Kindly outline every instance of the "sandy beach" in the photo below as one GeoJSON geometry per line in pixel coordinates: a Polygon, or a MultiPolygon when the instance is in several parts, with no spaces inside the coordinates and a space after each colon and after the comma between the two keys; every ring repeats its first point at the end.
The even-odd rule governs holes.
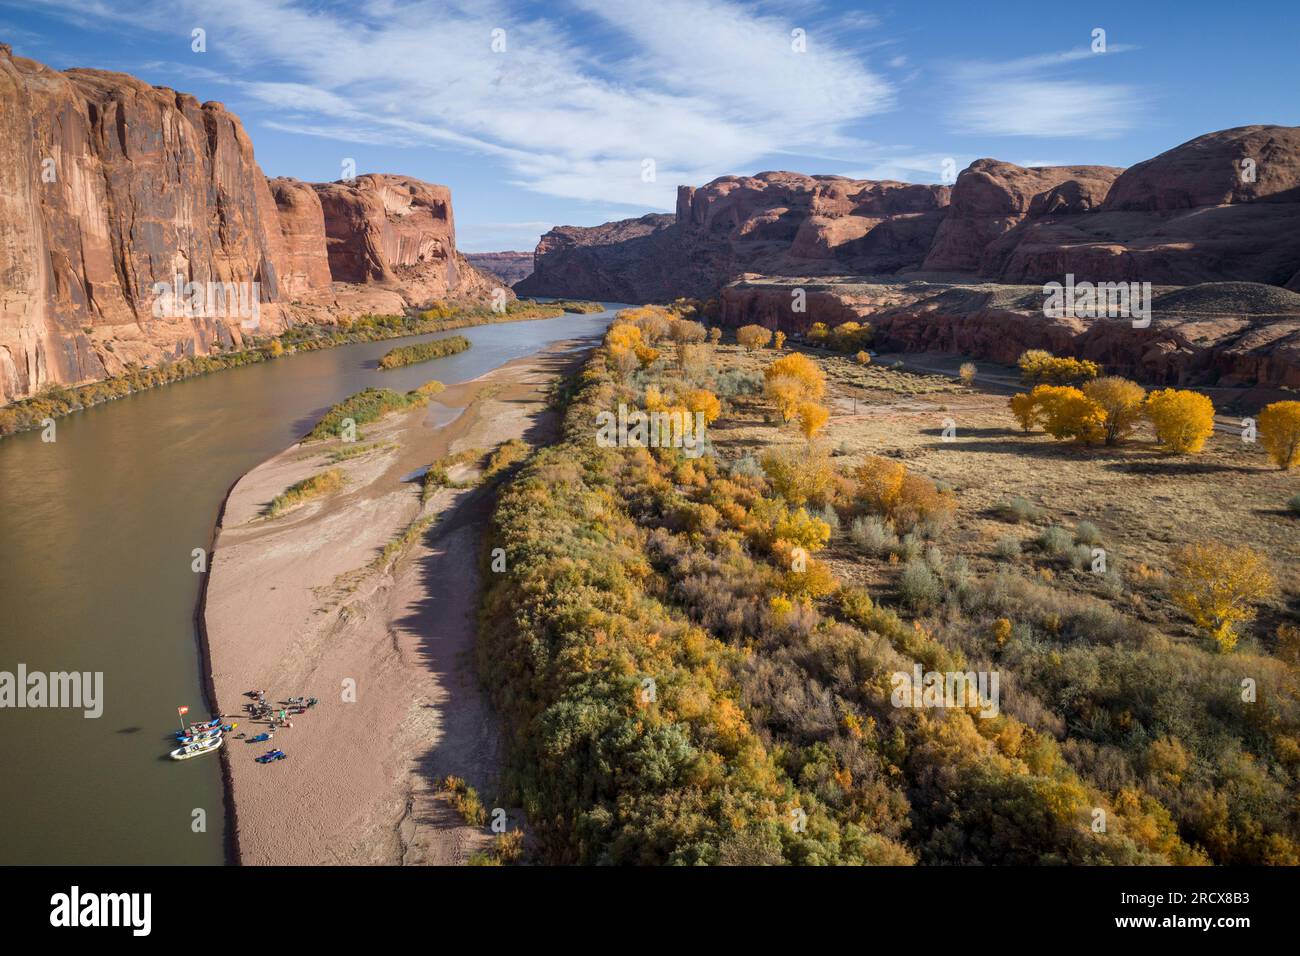
{"type": "MultiPolygon", "coordinates": [[[[204,609],[215,706],[251,737],[268,728],[246,718],[247,692],[262,689],[273,704],[298,695],[318,698],[320,703],[262,744],[229,736],[222,756],[234,811],[238,860],[245,864],[458,864],[491,842],[488,829],[467,826],[435,785],[450,773],[476,787],[489,813],[502,804],[498,794],[500,744],[496,720],[478,683],[474,655],[481,531],[491,503],[490,492],[473,485],[478,465],[457,465],[450,477],[472,487],[439,489],[422,502],[420,474],[432,462],[473,448],[488,452],[510,438],[542,443],[557,424],[545,401],[552,377],[577,367],[586,351],[561,342],[543,353],[502,366],[475,380],[450,387],[424,408],[390,415],[380,423],[361,426],[356,456],[332,462],[330,455],[348,447],[337,440],[293,446],[247,473],[231,490],[218,530],[204,609]],[[347,480],[341,491],[296,506],[274,518],[264,515],[271,500],[291,485],[334,466],[347,480]],[[387,544],[430,521],[395,557],[381,558],[387,544]],[[264,766],[253,759],[275,746],[288,758],[264,766]]],[[[513,830],[521,821],[517,808],[506,807],[513,830]]]]}

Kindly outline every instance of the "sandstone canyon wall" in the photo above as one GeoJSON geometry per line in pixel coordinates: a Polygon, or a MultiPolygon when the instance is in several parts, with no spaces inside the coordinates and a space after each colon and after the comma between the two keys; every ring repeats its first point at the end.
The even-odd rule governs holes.
{"type": "Polygon", "coordinates": [[[533,252],[504,251],[483,253],[465,253],[464,257],[473,266],[483,272],[489,273],[501,279],[505,284],[512,286],[529,276],[533,269],[533,252]]]}
{"type": "Polygon", "coordinates": [[[520,294],[573,296],[635,302],[668,300],[681,296],[710,297],[731,277],[746,272],[781,275],[821,275],[892,272],[920,265],[942,221],[950,192],[949,187],[853,180],[837,176],[810,176],[787,172],[768,172],[749,177],[724,176],[700,188],[679,187],[676,215],[655,214],[591,227],[557,227],[543,236],[534,255],[534,273],[515,288],[520,294]]]}
{"type": "Polygon", "coordinates": [[[1097,361],[1111,373],[1131,376],[1149,384],[1300,389],[1300,294],[1275,286],[1244,282],[1215,282],[1186,286],[1154,286],[1151,306],[1152,322],[1149,328],[1135,328],[1129,319],[1045,316],[1041,286],[978,282],[950,282],[904,278],[864,282],[842,277],[818,280],[750,277],[727,285],[721,292],[721,314],[725,325],[757,324],[785,330],[797,337],[817,321],[832,325],[847,321],[868,322],[874,331],[872,348],[886,352],[937,352],[958,354],[1012,365],[1023,350],[1035,348],[1097,361]],[[792,291],[801,289],[806,310],[794,312],[792,291]]]}
{"type": "Polygon", "coordinates": [[[449,191],[444,188],[397,176],[362,176],[353,183],[316,185],[264,178],[240,120],[222,106],[121,74],[94,70],[55,70],[0,47],[0,403],[34,394],[48,385],[81,383],[118,373],[129,363],[150,363],[240,345],[253,324],[232,309],[223,314],[158,314],[159,283],[210,283],[257,292],[256,335],[273,334],[298,321],[332,321],[340,315],[397,308],[441,297],[481,298],[499,283],[469,267],[456,251],[449,191]]]}
{"type": "Polygon", "coordinates": [[[697,189],[681,186],[675,216],[650,216],[592,227],[559,227],[544,235],[536,250],[533,276],[519,286],[520,293],[586,296],[618,291],[626,301],[661,301],[683,295],[709,297],[746,272],[772,276],[908,275],[1024,283],[1060,280],[1067,272],[1092,281],[1147,281],[1158,284],[1187,284],[1206,281],[1250,281],[1300,289],[1300,127],[1262,126],[1238,127],[1201,136],[1127,170],[1103,166],[1021,167],[991,159],[979,159],[961,173],[951,188],[774,172],[751,177],[723,177],[697,189]]]}

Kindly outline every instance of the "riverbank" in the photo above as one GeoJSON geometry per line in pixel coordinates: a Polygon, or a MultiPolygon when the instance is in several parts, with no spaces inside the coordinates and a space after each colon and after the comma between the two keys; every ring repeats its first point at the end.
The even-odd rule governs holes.
{"type": "MultiPolygon", "coordinates": [[[[506,364],[472,381],[450,387],[427,406],[365,426],[357,442],[297,444],[246,473],[229,493],[216,539],[203,613],[215,706],[224,714],[241,714],[249,690],[265,689],[271,701],[304,694],[321,702],[262,745],[231,739],[222,758],[239,862],[250,864],[462,863],[489,844],[491,833],[462,820],[437,785],[447,774],[462,777],[479,792],[489,813],[496,807],[501,748],[496,719],[479,687],[474,659],[480,538],[492,492],[474,483],[489,452],[512,438],[536,444],[549,438],[556,423],[545,402],[553,377],[578,367],[583,354],[559,342],[540,354],[506,364]],[[331,467],[344,472],[344,488],[268,518],[266,505],[286,488],[331,467]],[[424,467],[453,457],[470,459],[449,469],[450,486],[424,488],[424,467]],[[286,751],[288,759],[264,766],[252,759],[272,746],[286,751]]],[[[250,737],[266,728],[259,723],[239,722],[250,737]]]]}
{"type": "Polygon", "coordinates": [[[196,377],[296,354],[347,345],[424,335],[494,324],[560,317],[565,314],[590,314],[595,303],[556,302],[547,304],[527,300],[511,302],[503,314],[481,306],[453,311],[436,305],[429,310],[398,315],[363,315],[354,320],[332,324],[306,324],[295,326],[272,338],[254,341],[248,347],[230,352],[218,350],[152,366],[132,368],[127,373],[76,386],[54,386],[35,396],[0,406],[0,437],[43,427],[46,422],[134,394],[196,377]]]}

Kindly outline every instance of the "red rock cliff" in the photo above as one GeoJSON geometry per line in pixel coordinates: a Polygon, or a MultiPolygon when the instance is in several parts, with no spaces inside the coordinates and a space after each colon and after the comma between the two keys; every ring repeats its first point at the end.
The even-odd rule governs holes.
{"type": "Polygon", "coordinates": [[[325,225],[320,199],[312,184],[284,177],[270,180],[270,188],[277,206],[279,223],[286,255],[285,273],[281,278],[290,295],[300,296],[314,289],[327,288],[332,280],[327,252],[325,225]]]}
{"type": "Polygon", "coordinates": [[[276,333],[293,322],[333,320],[367,311],[394,311],[442,298],[486,298],[499,283],[469,266],[457,252],[449,189],[401,176],[362,175],[353,183],[313,185],[289,179],[265,180],[240,120],[222,106],[121,74],[90,70],[54,70],[0,47],[0,403],[33,394],[49,384],[76,384],[118,373],[131,361],[145,364],[240,344],[253,323],[235,307],[155,314],[166,283],[213,283],[248,296],[257,284],[256,334],[276,333]]]}
{"type": "Polygon", "coordinates": [[[968,276],[1010,283],[1060,280],[1067,272],[1094,281],[1146,281],[1158,284],[1190,284],[1207,281],[1245,281],[1300,288],[1300,127],[1248,126],[1207,134],[1126,170],[1104,166],[1020,167],[988,158],[971,163],[952,188],[779,172],[717,179],[703,187],[679,187],[675,215],[646,228],[650,216],[588,228],[561,227],[544,236],[535,253],[535,274],[519,288],[529,294],[593,295],[616,289],[628,301],[661,301],[683,295],[707,297],[744,272],[780,277],[896,275],[968,276]]]}
{"type": "Polygon", "coordinates": [[[95,379],[119,370],[124,362],[207,350],[215,342],[238,342],[241,322],[209,318],[154,318],[155,283],[173,283],[177,275],[190,282],[258,283],[261,328],[272,331],[285,326],[280,274],[285,261],[275,205],[240,121],[219,103],[200,104],[194,97],[149,85],[127,75],[90,70],[57,71],[0,50],[0,277],[0,399],[29,394],[47,384],[95,379]]]}
{"type": "Polygon", "coordinates": [[[675,216],[654,215],[589,227],[558,227],[542,237],[535,255],[534,274],[517,286],[520,294],[569,295],[643,301],[714,295],[722,284],[743,271],[775,275],[827,275],[850,272],[883,274],[920,266],[941,222],[950,192],[948,187],[854,180],[836,176],[810,176],[788,172],[766,172],[750,177],[724,176],[700,188],[680,187],[675,216]]]}

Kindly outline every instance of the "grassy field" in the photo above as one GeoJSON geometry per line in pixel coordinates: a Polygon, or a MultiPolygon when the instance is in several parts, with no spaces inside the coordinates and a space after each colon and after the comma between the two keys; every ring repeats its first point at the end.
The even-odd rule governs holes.
{"type": "MultiPolygon", "coordinates": [[[[965,387],[944,375],[921,375],[879,366],[859,367],[849,359],[818,356],[830,382],[829,399],[833,414],[821,438],[843,470],[850,470],[867,454],[893,457],[956,490],[961,505],[943,543],[947,551],[964,557],[983,573],[1008,563],[994,554],[997,541],[1009,536],[1021,541],[1023,556],[1014,563],[1019,571],[1057,570],[1059,563],[1034,554],[1033,542],[1042,529],[1053,524],[1072,529],[1083,520],[1098,526],[1110,560],[1137,589],[1127,591],[1121,602],[1127,612],[1181,639],[1196,640],[1189,624],[1150,583],[1165,571],[1173,545],[1200,540],[1249,543],[1272,556],[1284,593],[1300,597],[1300,525],[1288,511],[1287,500],[1300,490],[1300,474],[1277,470],[1259,444],[1247,444],[1231,434],[1215,433],[1201,454],[1182,456],[1162,452],[1149,425],[1142,426],[1133,440],[1114,447],[1083,447],[1055,440],[1040,431],[1024,434],[1008,412],[1006,395],[965,387]],[[1040,516],[1032,522],[1010,523],[1001,516],[1001,507],[1019,496],[1039,508],[1040,516]],[[946,418],[956,426],[952,442],[941,438],[946,418]]],[[[800,437],[764,419],[772,417],[761,402],[737,406],[710,431],[721,455],[751,454],[760,446],[803,443],[800,437]]],[[[886,562],[863,561],[844,538],[832,557],[850,579],[876,588],[889,586],[897,570],[886,562]]],[[[758,373],[768,357],[721,345],[718,366],[758,373]]],[[[1268,625],[1282,621],[1283,605],[1266,610],[1252,636],[1257,648],[1267,651],[1276,644],[1268,625]]],[[[1056,588],[1098,594],[1101,585],[1090,572],[1056,575],[1056,588]]]]}

